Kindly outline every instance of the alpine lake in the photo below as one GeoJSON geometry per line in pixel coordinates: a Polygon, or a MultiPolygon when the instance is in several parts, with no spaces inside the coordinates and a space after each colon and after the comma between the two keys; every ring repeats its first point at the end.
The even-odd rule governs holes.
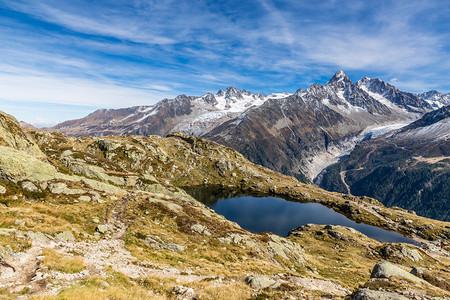
{"type": "Polygon", "coordinates": [[[281,198],[248,196],[243,195],[235,196],[229,193],[204,193],[197,190],[195,193],[191,193],[196,199],[202,202],[217,213],[223,216],[229,220],[237,223],[243,228],[253,233],[270,232],[281,236],[286,237],[290,231],[296,228],[307,224],[330,225],[339,225],[353,228],[369,237],[382,242],[397,242],[413,244],[419,243],[396,232],[390,231],[377,227],[353,221],[349,219],[345,216],[319,203],[305,203],[289,201],[281,198]]]}

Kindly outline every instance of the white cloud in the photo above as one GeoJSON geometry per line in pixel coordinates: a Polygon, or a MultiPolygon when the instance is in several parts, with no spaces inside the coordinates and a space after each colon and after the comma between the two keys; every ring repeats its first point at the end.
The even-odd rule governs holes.
{"type": "Polygon", "coordinates": [[[119,16],[106,16],[100,15],[96,18],[83,16],[79,14],[71,13],[46,4],[42,2],[38,3],[25,3],[18,2],[8,4],[18,10],[28,13],[46,21],[63,26],[69,29],[82,33],[99,35],[132,41],[140,43],[155,44],[171,44],[176,42],[174,39],[160,35],[152,33],[149,28],[141,28],[140,25],[131,18],[123,18],[119,16]]]}
{"type": "Polygon", "coordinates": [[[124,87],[111,82],[100,82],[97,80],[92,80],[73,77],[69,77],[57,76],[53,74],[40,73],[32,70],[31,72],[13,73],[0,73],[0,100],[9,100],[33,102],[41,102],[99,107],[116,108],[135,105],[147,105],[155,103],[164,98],[169,98],[175,96],[171,93],[154,91],[146,89],[124,87]]]}
{"type": "Polygon", "coordinates": [[[393,84],[394,86],[398,80],[398,78],[391,78],[389,81],[389,83],[393,84]]]}
{"type": "Polygon", "coordinates": [[[142,88],[145,88],[153,90],[163,91],[168,92],[172,91],[172,88],[167,85],[150,84],[142,88]]]}

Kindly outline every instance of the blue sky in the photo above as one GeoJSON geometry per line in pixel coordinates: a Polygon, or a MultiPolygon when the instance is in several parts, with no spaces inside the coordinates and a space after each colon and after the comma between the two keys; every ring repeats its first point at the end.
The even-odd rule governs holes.
{"type": "Polygon", "coordinates": [[[342,68],[355,82],[364,76],[381,78],[406,91],[419,92],[435,89],[445,93],[450,91],[450,4],[447,0],[437,1],[392,0],[386,1],[341,1],[337,0],[311,1],[292,0],[282,1],[259,0],[251,1],[201,1],[94,0],[87,1],[45,0],[25,1],[0,0],[0,109],[28,122],[41,126],[84,116],[97,108],[113,108],[152,104],[164,98],[170,98],[179,94],[202,95],[231,85],[257,93],[292,92],[299,88],[305,88],[314,83],[325,83],[338,70],[342,68]]]}

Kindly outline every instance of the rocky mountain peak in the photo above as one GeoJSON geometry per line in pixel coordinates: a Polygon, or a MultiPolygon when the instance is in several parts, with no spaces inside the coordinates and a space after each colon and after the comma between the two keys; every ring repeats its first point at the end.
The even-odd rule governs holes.
{"type": "Polygon", "coordinates": [[[220,97],[225,97],[226,99],[235,98],[239,99],[243,99],[242,93],[244,92],[232,86],[229,86],[225,91],[220,89],[216,95],[220,97]]]}
{"type": "Polygon", "coordinates": [[[420,94],[424,99],[429,100],[433,100],[443,96],[442,94],[435,90],[430,90],[430,91],[420,94]]]}
{"type": "Polygon", "coordinates": [[[418,95],[418,96],[429,104],[434,108],[439,108],[448,105],[450,105],[450,93],[444,94],[441,93],[435,90],[431,90],[429,91],[418,95]]]}
{"type": "Polygon", "coordinates": [[[349,77],[348,77],[344,71],[340,70],[335,73],[335,74],[330,80],[327,84],[328,85],[333,84],[344,85],[353,84],[353,83],[349,77]]]}
{"type": "Polygon", "coordinates": [[[211,105],[216,105],[217,103],[217,101],[215,97],[212,93],[208,93],[204,95],[203,94],[202,98],[205,102],[211,105]]]}
{"type": "Polygon", "coordinates": [[[325,93],[324,88],[322,85],[318,84],[315,83],[307,88],[306,90],[301,92],[302,93],[306,93],[306,94],[320,98],[325,93]]]}
{"type": "Polygon", "coordinates": [[[397,89],[393,86],[377,78],[373,78],[373,79],[366,77],[364,77],[355,84],[359,87],[365,86],[369,91],[381,94],[387,90],[395,90],[397,89]]]}

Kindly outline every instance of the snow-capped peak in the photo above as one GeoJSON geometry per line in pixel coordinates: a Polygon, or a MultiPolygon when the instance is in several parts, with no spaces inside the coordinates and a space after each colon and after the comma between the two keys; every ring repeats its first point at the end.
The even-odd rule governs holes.
{"type": "Polygon", "coordinates": [[[241,99],[243,98],[243,91],[240,90],[232,86],[230,86],[225,90],[219,90],[217,94],[216,95],[220,97],[224,97],[228,99],[234,98],[241,99]]]}
{"type": "Polygon", "coordinates": [[[330,80],[327,84],[340,83],[342,82],[347,83],[352,83],[350,79],[346,74],[344,71],[340,70],[335,73],[335,74],[330,80]]]}
{"type": "Polygon", "coordinates": [[[435,90],[433,90],[417,95],[420,97],[434,108],[440,108],[446,105],[450,105],[450,93],[448,94],[442,94],[435,90]]]}

